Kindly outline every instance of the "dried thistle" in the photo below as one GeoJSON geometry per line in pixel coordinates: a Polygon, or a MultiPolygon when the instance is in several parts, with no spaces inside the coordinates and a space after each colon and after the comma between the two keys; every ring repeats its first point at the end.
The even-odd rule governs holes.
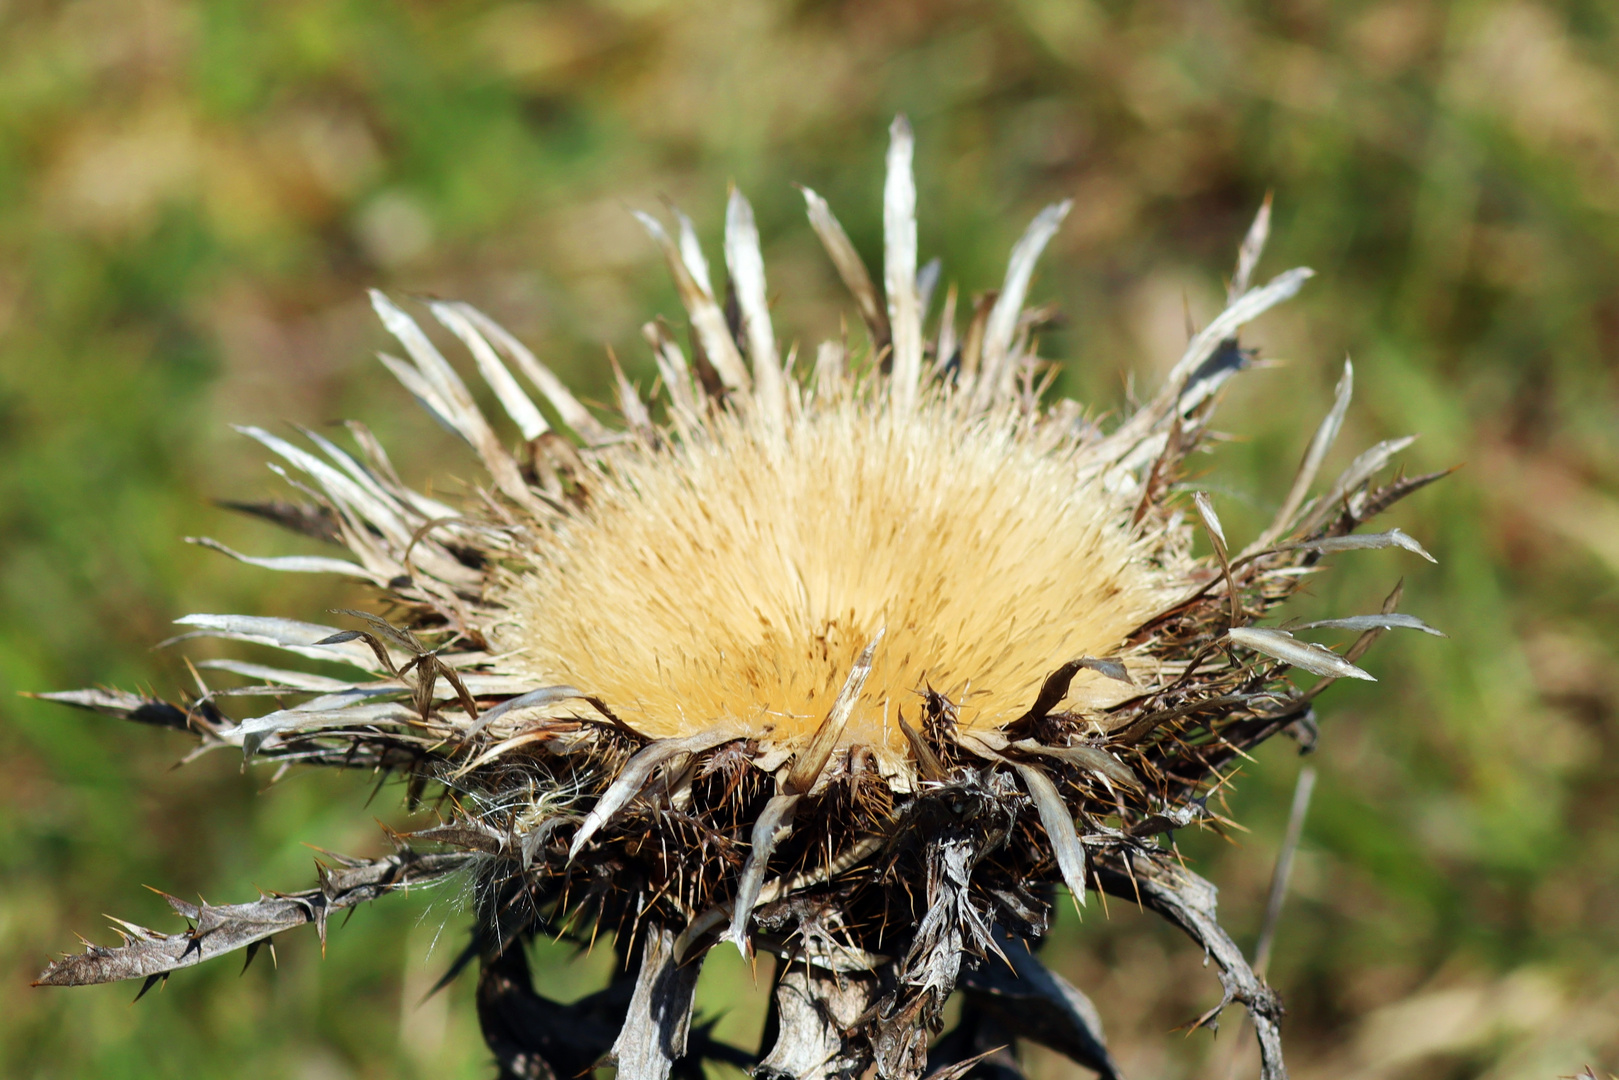
{"type": "Polygon", "coordinates": [[[349,680],[226,660],[201,664],[255,681],[176,704],[106,689],[50,694],[51,699],[196,734],[204,750],[231,746],[262,762],[362,768],[405,776],[411,803],[437,792],[442,823],[402,839],[398,855],[323,868],[318,888],[227,907],[170,902],[193,925],[171,936],[123,923],[125,943],[58,960],[39,979],[53,985],[149,980],[299,925],[396,888],[465,873],[473,878],[480,1020],[505,1077],[569,1077],[608,1061],[626,1078],[661,1078],[710,1058],[750,1063],[765,1077],[964,1075],[987,1058],[1015,1070],[1007,1044],[1033,1038],[1110,1077],[1117,1074],[1090,1001],[1034,958],[1059,884],[1136,898],[1189,933],[1218,963],[1224,1005],[1239,1000],[1253,1015],[1267,1077],[1282,1077],[1278,1002],[1216,921],[1214,888],[1178,864],[1155,838],[1215,817],[1206,802],[1244,751],[1278,731],[1310,732],[1312,698],[1337,677],[1370,678],[1355,662],[1386,629],[1430,627],[1395,610],[1280,629],[1256,626],[1332,551],[1398,546],[1427,556],[1405,533],[1355,534],[1362,523],[1438,476],[1377,480],[1407,439],[1367,450],[1318,498],[1309,495],[1350,403],[1349,366],[1276,520],[1242,551],[1230,549],[1212,503],[1175,495],[1185,460],[1203,444],[1221,386],[1247,364],[1238,329],[1301,288],[1308,269],[1248,287],[1268,232],[1268,204],[1242,246],[1226,310],[1199,332],[1152,401],[1104,432],[1073,401],[1048,402],[1049,367],[1035,356],[1040,310],[1024,308],[1033,266],[1069,207],[1047,207],[1014,248],[1004,283],[957,334],[954,288],[932,336],[923,327],[935,271],[918,274],[910,130],[902,118],[891,128],[880,291],[824,201],[806,190],[810,221],[857,303],[869,345],[821,344],[809,373],[777,351],[752,209],[733,191],[724,240],[732,303],[723,307],[691,223],[641,218],[666,257],[691,323],[690,359],[661,321],[645,326],[664,389],[657,415],[617,369],[618,414],[599,420],[522,344],[468,304],[430,303],[429,312],[461,341],[523,440],[514,454],[415,320],[379,293],[374,306],[410,359],[382,358],[403,384],[483,458],[490,486],[456,507],[406,488],[367,429],[351,424],[357,455],[307,430],[311,451],[256,428],[243,429],[299,473],[304,501],[244,507],[348,550],[350,558],[237,558],[272,570],[340,573],[369,581],[384,615],[345,611],[351,630],[243,614],[187,616],[191,634],[271,645],[297,656],[349,664],[349,680]],[[778,955],[772,1044],[758,1061],[691,1029],[692,994],[705,952],[724,943],[778,955]],[[523,943],[561,928],[614,930],[625,974],[572,1007],[545,1001],[530,985],[523,943]],[[963,1023],[928,1051],[947,996],[965,991],[963,1023]],[[1312,628],[1361,632],[1343,655],[1294,635],[1312,628]],[[302,702],[255,716],[227,716],[226,703],[257,696],[302,702]],[[510,368],[535,386],[566,430],[553,429],[510,368]],[[1324,678],[1303,692],[1288,679],[1293,667],[1324,678]],[[1191,554],[1199,530],[1214,554],[1191,554]]]}

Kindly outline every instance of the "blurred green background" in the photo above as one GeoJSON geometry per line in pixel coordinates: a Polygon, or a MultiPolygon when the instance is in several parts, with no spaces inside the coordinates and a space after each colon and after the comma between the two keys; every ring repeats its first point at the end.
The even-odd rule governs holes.
{"type": "MultiPolygon", "coordinates": [[[[1112,409],[1178,357],[1191,319],[1215,315],[1237,241],[1267,190],[1276,191],[1276,230],[1260,276],[1305,263],[1320,276],[1248,335],[1275,364],[1239,379],[1221,419],[1235,437],[1208,460],[1208,482],[1239,545],[1280,498],[1347,353],[1357,362],[1357,396],[1335,463],[1377,438],[1419,431],[1411,468],[1466,467],[1391,515],[1441,558],[1436,568],[1394,551],[1347,557],[1296,603],[1298,614],[1368,612],[1403,574],[1406,609],[1450,631],[1450,641],[1388,637],[1366,661],[1381,683],[1338,687],[1324,699],[1318,789],[1271,971],[1288,1002],[1291,1062],[1298,1077],[1550,1077],[1619,1066],[1619,425],[1619,10],[1607,2],[1176,2],[526,3],[206,0],[8,1],[0,4],[0,1070],[7,1077],[488,1077],[465,985],[418,1004],[463,939],[454,891],[392,899],[334,931],[324,961],[313,935],[291,935],[242,977],[231,961],[184,973],[133,1007],[133,985],[46,992],[27,983],[77,932],[108,942],[103,911],[171,930],[178,924],[142,883],[224,902],[312,880],[309,847],[374,854],[398,801],[362,776],[296,776],[275,787],[221,755],[172,772],[185,740],[20,698],[16,693],[105,683],[178,692],[190,679],[174,650],[149,651],[180,614],[216,610],[306,617],[364,599],[324,580],[284,580],[181,542],[202,533],[258,554],[298,551],[297,542],[209,503],[281,493],[258,452],[228,425],[363,419],[384,435],[408,477],[453,491],[475,472],[469,452],[432,427],[370,355],[385,342],[362,297],[366,285],[477,301],[596,399],[608,398],[604,345],[650,385],[640,321],[680,313],[655,252],[628,214],[669,197],[693,215],[715,260],[726,182],[740,184],[759,213],[780,331],[810,350],[848,310],[791,183],[821,190],[875,266],[885,126],[904,110],[917,129],[922,246],[966,292],[997,286],[1008,248],[1043,201],[1076,199],[1034,288],[1069,320],[1044,346],[1065,364],[1067,392],[1112,409]]],[[[1226,1078],[1233,1034],[1171,1032],[1218,999],[1193,946],[1117,902],[1063,918],[1053,961],[1096,999],[1129,1076],[1226,1078]]],[[[1233,806],[1251,833],[1185,840],[1240,940],[1251,943],[1299,762],[1291,743],[1269,746],[1239,779],[1233,806]]],[[[756,1039],[763,993],[730,961],[705,979],[702,999],[736,1041],[756,1039]]],[[[605,976],[605,951],[580,962],[554,947],[541,987],[567,997],[605,976]]],[[[1083,1074],[1036,1054],[1037,1077],[1083,1074]]]]}

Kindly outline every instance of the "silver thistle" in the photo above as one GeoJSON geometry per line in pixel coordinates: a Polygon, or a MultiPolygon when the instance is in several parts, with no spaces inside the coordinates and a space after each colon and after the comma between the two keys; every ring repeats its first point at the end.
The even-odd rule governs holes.
{"type": "Polygon", "coordinates": [[[713,1057],[751,1065],[763,1077],[958,1077],[979,1066],[1017,1070],[1008,1043],[1036,1039],[1109,1077],[1118,1075],[1090,1001],[1034,958],[1060,883],[1081,904],[1091,889],[1137,899],[1185,930],[1218,964],[1223,1006],[1238,1000],[1253,1014],[1266,1078],[1283,1077],[1278,1002],[1216,921],[1214,888],[1178,864],[1155,837],[1217,817],[1207,799],[1238,755],[1279,730],[1310,731],[1312,699],[1335,678],[1371,678],[1356,662],[1384,630],[1430,627],[1393,609],[1284,629],[1256,625],[1330,552],[1419,545],[1404,533],[1356,534],[1361,523],[1439,475],[1377,480],[1408,439],[1367,450],[1321,496],[1309,497],[1350,402],[1349,367],[1275,521],[1242,550],[1231,550],[1212,502],[1175,494],[1181,463],[1202,444],[1221,386],[1247,364],[1238,330],[1300,289],[1308,269],[1249,287],[1268,232],[1268,204],[1242,246],[1226,309],[1194,338],[1154,399],[1105,432],[1072,400],[1049,401],[1049,367],[1035,356],[1041,311],[1024,306],[1034,264],[1068,211],[1064,203],[1043,210],[1016,246],[999,294],[975,307],[959,337],[953,287],[931,335],[923,326],[936,271],[918,273],[911,132],[902,118],[891,129],[879,289],[823,199],[806,190],[809,217],[866,324],[866,346],[823,343],[810,366],[778,352],[751,208],[733,191],[725,220],[729,315],[690,222],[641,218],[666,257],[691,326],[690,357],[662,322],[646,324],[664,399],[649,405],[615,366],[618,413],[600,420],[520,342],[468,304],[430,303],[428,312],[461,342],[523,441],[514,454],[451,365],[407,312],[377,293],[374,306],[409,358],[382,357],[401,383],[483,459],[489,486],[454,506],[407,488],[365,427],[350,424],[358,454],[306,430],[313,452],[259,429],[243,429],[298,473],[304,504],[265,504],[258,511],[346,549],[349,557],[236,558],[276,571],[339,573],[368,581],[384,614],[343,612],[352,629],[248,615],[188,615],[189,634],[263,644],[352,667],[348,680],[222,659],[201,664],[254,682],[175,703],[106,689],[44,695],[52,699],[195,734],[204,750],[231,747],[265,763],[363,768],[404,775],[411,803],[440,793],[443,823],[403,838],[397,855],[323,868],[318,888],[233,906],[172,904],[192,925],[172,936],[123,923],[124,944],[60,959],[39,980],[54,985],[149,980],[278,933],[403,886],[472,875],[482,1029],[506,1077],[567,1077],[608,1061],[628,1080],[657,1080],[713,1057]],[[724,945],[776,954],[775,1039],[757,1060],[691,1027],[692,992],[706,951],[724,945]],[[530,984],[523,943],[565,924],[614,930],[624,975],[573,1007],[545,1001],[530,984]],[[963,1023],[928,1050],[947,996],[964,991],[963,1023]],[[1343,654],[1295,636],[1313,628],[1360,632],[1343,654]],[[226,714],[254,696],[301,702],[249,717],[226,714]],[[566,430],[553,429],[511,369],[536,388],[566,430]],[[1305,692],[1288,680],[1293,668],[1323,677],[1305,692]],[[1214,554],[1192,556],[1201,529],[1214,554]]]}

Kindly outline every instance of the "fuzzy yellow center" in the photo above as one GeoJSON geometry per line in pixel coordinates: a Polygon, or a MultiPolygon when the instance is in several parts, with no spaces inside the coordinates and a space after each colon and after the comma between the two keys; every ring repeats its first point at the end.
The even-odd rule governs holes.
{"type": "MultiPolygon", "coordinates": [[[[1163,598],[1162,581],[1129,540],[1126,508],[1092,482],[1080,482],[1074,450],[1042,450],[1019,438],[1014,419],[971,422],[938,401],[906,418],[869,405],[847,404],[813,412],[776,433],[755,421],[726,416],[672,451],[627,453],[581,514],[553,530],[505,587],[509,621],[496,637],[515,667],[542,683],[567,683],[603,697],[628,724],[655,738],[689,734],[733,717],[775,740],[792,743],[820,725],[862,649],[883,629],[871,673],[842,740],[901,751],[900,713],[915,726],[928,687],[959,704],[961,724],[981,728],[1006,724],[1026,712],[1050,671],[1073,657],[1111,655],[1163,598]]],[[[1076,682],[1069,701],[1083,706],[1119,689],[1086,672],[1076,682]]]]}

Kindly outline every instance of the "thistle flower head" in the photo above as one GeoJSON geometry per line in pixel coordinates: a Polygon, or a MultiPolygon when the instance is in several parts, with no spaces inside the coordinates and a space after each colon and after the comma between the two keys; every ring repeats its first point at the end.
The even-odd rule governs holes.
{"type": "MultiPolygon", "coordinates": [[[[1130,503],[1101,485],[1074,433],[1043,433],[1009,410],[973,418],[954,395],[939,391],[905,414],[849,395],[809,401],[778,427],[759,409],[718,414],[669,445],[627,447],[581,508],[513,561],[496,595],[505,613],[491,640],[533,682],[587,685],[629,726],[653,739],[692,735],[722,720],[739,720],[753,738],[793,751],[815,733],[863,649],[883,635],[836,746],[870,746],[893,774],[904,774],[909,753],[897,720],[918,717],[928,689],[955,703],[962,728],[996,730],[1022,716],[1050,673],[1071,657],[1114,655],[1134,629],[1171,598],[1177,579],[1128,528],[1130,503]]],[[[1069,704],[1091,708],[1116,703],[1129,687],[1088,671],[1070,687],[1069,704]]]]}
{"type": "Polygon", "coordinates": [[[506,1076],[566,1076],[608,1059],[627,1077],[662,1079],[682,1060],[749,1060],[763,1076],[920,1076],[931,1065],[956,1076],[1017,1035],[1041,1040],[1110,1077],[1115,1070],[1086,999],[1034,959],[1059,884],[1136,898],[1187,930],[1218,962],[1225,995],[1254,1014],[1268,1076],[1282,1076],[1275,1000],[1216,922],[1212,888],[1166,856],[1154,837],[1217,815],[1207,803],[1239,754],[1282,729],[1308,735],[1313,697],[1335,677],[1370,678],[1354,662],[1383,630],[1428,627],[1393,609],[1284,630],[1257,625],[1330,552],[1417,544],[1403,533],[1357,534],[1358,525],[1434,477],[1376,479],[1408,439],[1375,446],[1314,499],[1315,479],[1349,404],[1349,368],[1273,524],[1240,551],[1230,547],[1212,502],[1177,490],[1183,461],[1203,443],[1221,385],[1247,363],[1237,331],[1303,285],[1303,269],[1248,287],[1268,230],[1268,206],[1242,246],[1227,309],[1198,335],[1151,402],[1104,431],[1073,401],[1052,401],[1026,297],[1034,264],[1068,209],[1048,207],[1015,246],[1002,288],[959,327],[953,286],[934,325],[924,326],[935,274],[917,271],[910,131],[901,119],[891,132],[881,290],[818,195],[805,192],[810,218],[866,324],[866,345],[821,344],[811,365],[779,354],[751,209],[732,191],[723,242],[731,304],[723,305],[691,223],[642,218],[672,270],[691,328],[688,353],[662,321],[646,324],[663,394],[649,404],[616,368],[618,412],[599,418],[517,340],[471,306],[433,302],[427,311],[458,339],[522,439],[515,452],[414,317],[378,293],[373,302],[408,358],[382,357],[406,387],[482,457],[488,485],[456,507],[406,487],[369,431],[353,424],[357,453],[307,431],[309,449],[258,429],[245,429],[299,474],[308,505],[259,510],[347,549],[347,558],[243,559],[274,570],[336,572],[371,582],[380,613],[342,612],[347,629],[261,616],[190,615],[190,630],[350,665],[351,679],[224,660],[206,665],[253,681],[178,704],[105,690],[49,697],[198,734],[205,748],[237,747],[251,758],[403,773],[412,801],[441,792],[441,822],[386,859],[342,863],[308,893],[219,909],[173,902],[196,926],[172,936],[136,928],[124,946],[62,959],[41,976],[47,984],[158,977],[208,957],[387,891],[463,871],[475,877],[480,1021],[506,1076]],[[759,1061],[690,1030],[692,991],[705,952],[722,943],[776,954],[776,1039],[759,1061]],[[577,1007],[544,1002],[529,983],[522,944],[536,933],[591,926],[615,931],[626,973],[577,1007]],[[965,991],[962,1025],[928,1051],[947,996],[965,991]],[[1344,655],[1295,636],[1312,628],[1360,632],[1344,655]],[[235,702],[279,698],[273,711],[236,716],[235,702]],[[563,427],[551,425],[517,377],[533,386],[563,427]],[[1324,677],[1307,691],[1290,682],[1293,669],[1324,677]],[[1213,554],[1192,554],[1201,531],[1213,554]]]}

